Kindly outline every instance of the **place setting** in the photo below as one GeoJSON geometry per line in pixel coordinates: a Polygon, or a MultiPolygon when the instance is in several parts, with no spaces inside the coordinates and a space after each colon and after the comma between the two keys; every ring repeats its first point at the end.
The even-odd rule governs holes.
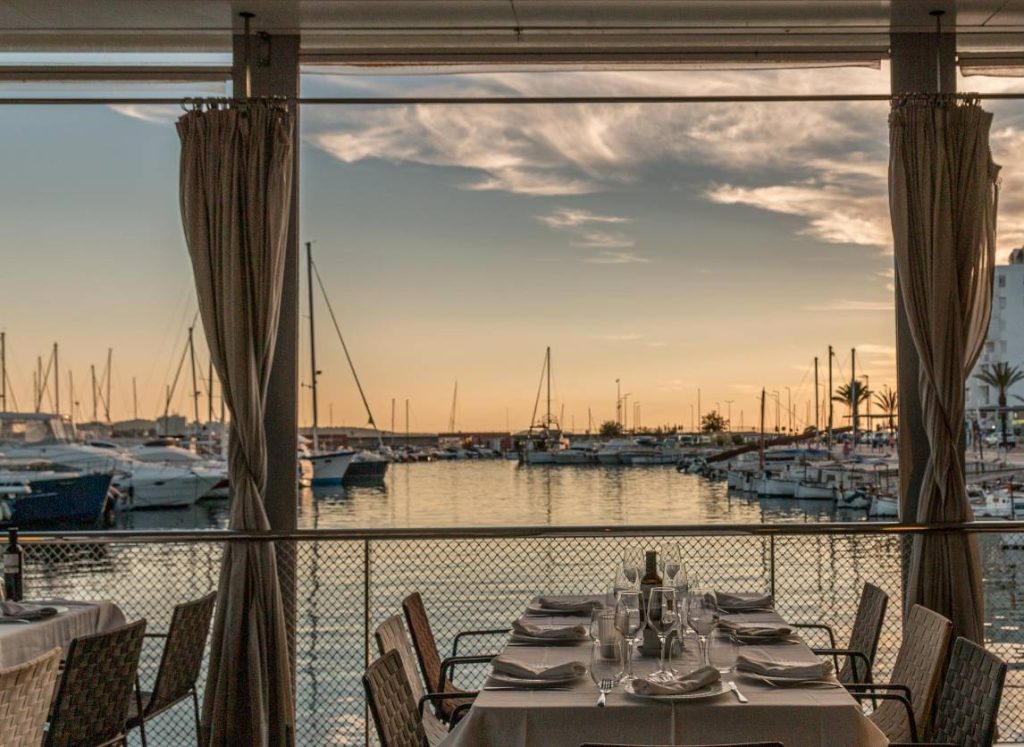
{"type": "Polygon", "coordinates": [[[502,654],[492,660],[488,684],[483,689],[487,691],[547,689],[567,689],[586,675],[588,671],[587,665],[579,661],[572,661],[551,665],[534,665],[520,658],[507,654],[502,654]]]}
{"type": "Polygon", "coordinates": [[[45,605],[33,603],[6,600],[0,602],[0,624],[28,624],[51,618],[69,610],[65,607],[45,605]]]}

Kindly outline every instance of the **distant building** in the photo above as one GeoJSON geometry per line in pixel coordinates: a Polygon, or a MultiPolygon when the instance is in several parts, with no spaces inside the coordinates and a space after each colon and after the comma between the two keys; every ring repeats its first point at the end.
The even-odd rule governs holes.
{"type": "MultiPolygon", "coordinates": [[[[987,338],[978,361],[967,382],[967,412],[969,420],[976,420],[984,428],[994,427],[998,422],[998,391],[974,377],[988,365],[1004,362],[1012,366],[1024,366],[1024,248],[1016,248],[1011,253],[1008,264],[996,266],[991,318],[987,338]]],[[[1024,405],[1016,397],[1024,395],[1024,381],[1012,387],[1008,394],[1008,405],[1024,405]]]]}

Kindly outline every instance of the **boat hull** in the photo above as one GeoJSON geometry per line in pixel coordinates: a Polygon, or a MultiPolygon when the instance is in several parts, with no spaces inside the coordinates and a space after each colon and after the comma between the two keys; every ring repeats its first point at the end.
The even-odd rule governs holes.
{"type": "Polygon", "coordinates": [[[28,482],[29,492],[6,499],[10,519],[0,522],[19,527],[44,525],[75,524],[99,525],[103,523],[108,505],[108,495],[112,477],[111,473],[90,473],[63,477],[54,476],[28,482]]]}
{"type": "Polygon", "coordinates": [[[821,500],[832,501],[836,499],[837,490],[834,487],[811,483],[802,482],[798,482],[796,486],[794,497],[801,500],[821,500]]]}
{"type": "Polygon", "coordinates": [[[312,466],[313,474],[310,484],[314,486],[341,485],[355,455],[355,451],[339,451],[313,455],[308,458],[312,466]]]}
{"type": "Polygon", "coordinates": [[[353,459],[349,464],[342,481],[344,485],[359,484],[375,484],[384,482],[389,462],[383,459],[374,459],[353,459]]]}

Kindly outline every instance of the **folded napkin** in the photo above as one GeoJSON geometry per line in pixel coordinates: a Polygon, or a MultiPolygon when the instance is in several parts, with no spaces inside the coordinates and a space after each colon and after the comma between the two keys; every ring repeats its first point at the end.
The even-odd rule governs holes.
{"type": "Polygon", "coordinates": [[[23,604],[11,601],[0,602],[0,617],[13,618],[21,620],[37,620],[42,619],[56,615],[57,611],[55,608],[28,604],[23,604]]]}
{"type": "Polygon", "coordinates": [[[821,679],[829,676],[833,670],[832,662],[827,660],[814,662],[777,660],[749,654],[740,654],[737,659],[737,670],[772,677],[783,677],[797,679],[821,679]]]}
{"type": "Polygon", "coordinates": [[[705,666],[686,675],[667,682],[655,682],[645,679],[632,679],[633,693],[640,695],[657,696],[680,695],[695,691],[720,681],[721,676],[717,669],[709,666],[705,666]]]}
{"type": "Polygon", "coordinates": [[[769,609],[773,607],[773,600],[771,594],[755,593],[745,593],[715,592],[719,609],[729,612],[740,612],[756,610],[769,609]]]}
{"type": "Polygon", "coordinates": [[[493,673],[522,679],[561,680],[573,677],[580,677],[587,672],[586,664],[576,661],[570,662],[548,667],[542,666],[534,666],[508,655],[500,655],[491,661],[493,673]]]}
{"type": "Polygon", "coordinates": [[[535,625],[519,618],[512,623],[513,633],[534,638],[539,638],[557,641],[569,640],[580,641],[589,639],[589,631],[587,627],[581,624],[569,626],[551,627],[535,625]]]}
{"type": "Polygon", "coordinates": [[[595,609],[604,607],[603,603],[597,600],[589,599],[570,599],[555,597],[547,597],[541,596],[537,601],[537,606],[546,611],[589,614],[595,609]]]}
{"type": "Polygon", "coordinates": [[[769,623],[759,624],[744,623],[731,620],[720,620],[717,626],[732,633],[735,637],[743,641],[770,641],[788,638],[794,633],[790,627],[783,625],[773,625],[769,623]]]}

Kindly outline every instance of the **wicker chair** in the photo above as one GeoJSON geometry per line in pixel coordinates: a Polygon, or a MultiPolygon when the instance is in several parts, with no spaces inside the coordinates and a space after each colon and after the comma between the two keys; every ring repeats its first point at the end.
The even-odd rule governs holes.
{"type": "Polygon", "coordinates": [[[362,678],[367,701],[382,747],[431,747],[425,730],[423,718],[423,705],[426,700],[458,698],[457,694],[427,694],[418,706],[414,697],[401,656],[397,650],[391,650],[370,665],[362,678]]]}
{"type": "Polygon", "coordinates": [[[67,649],[64,669],[53,704],[49,726],[44,741],[45,747],[98,747],[124,742],[126,735],[126,726],[146,624],[145,619],[109,632],[73,638],[67,649]]]}
{"type": "Polygon", "coordinates": [[[24,664],[0,670],[0,745],[7,747],[38,747],[43,738],[43,728],[47,718],[58,674],[61,649],[56,648],[24,664]]]}
{"type": "Polygon", "coordinates": [[[199,707],[196,685],[200,672],[217,593],[212,592],[201,598],[174,607],[168,634],[154,633],[145,636],[165,639],[163,653],[152,691],[142,691],[138,684],[138,702],[131,704],[128,721],[128,730],[139,727],[142,746],[148,745],[144,723],[191,696],[198,744],[200,725],[199,707]]]}
{"type": "MultiPolygon", "coordinates": [[[[775,742],[757,742],[755,743],[736,743],[712,745],[706,747],[784,747],[783,743],[775,742]]],[[[616,744],[594,743],[583,743],[579,747],[660,747],[656,745],[644,745],[636,744],[632,745],[616,744]]]]}
{"type": "Polygon", "coordinates": [[[476,693],[455,687],[450,679],[456,665],[489,662],[496,654],[461,657],[457,655],[460,640],[469,636],[505,635],[509,632],[507,628],[499,629],[464,631],[456,635],[453,645],[452,656],[442,662],[421,595],[417,591],[403,599],[402,606],[423,675],[429,689],[442,694],[453,693],[462,694],[462,698],[445,699],[437,701],[438,715],[444,720],[450,720],[455,713],[465,708],[476,693]]]}
{"type": "Polygon", "coordinates": [[[926,733],[935,694],[940,684],[948,650],[952,624],[946,617],[919,605],[914,605],[909,612],[904,627],[903,640],[896,659],[889,684],[848,684],[847,687],[857,700],[867,700],[876,705],[869,717],[891,742],[918,741],[918,735],[926,733]]]}
{"type": "Polygon", "coordinates": [[[825,630],[828,636],[830,647],[813,649],[816,654],[832,656],[837,665],[839,681],[845,684],[872,682],[872,669],[888,601],[888,595],[878,587],[869,583],[864,583],[848,647],[844,648],[837,647],[835,633],[831,627],[822,623],[808,624],[794,624],[792,627],[825,630]],[[844,656],[843,666],[838,668],[838,656],[844,656]]]}
{"type": "MultiPolygon", "coordinates": [[[[414,701],[421,702],[427,696],[406,631],[405,625],[400,615],[393,615],[380,624],[376,629],[374,635],[379,654],[383,656],[391,651],[397,652],[402,662],[414,701]]],[[[423,713],[422,722],[427,741],[432,746],[438,744],[448,733],[447,727],[431,710],[423,713]]]]}

